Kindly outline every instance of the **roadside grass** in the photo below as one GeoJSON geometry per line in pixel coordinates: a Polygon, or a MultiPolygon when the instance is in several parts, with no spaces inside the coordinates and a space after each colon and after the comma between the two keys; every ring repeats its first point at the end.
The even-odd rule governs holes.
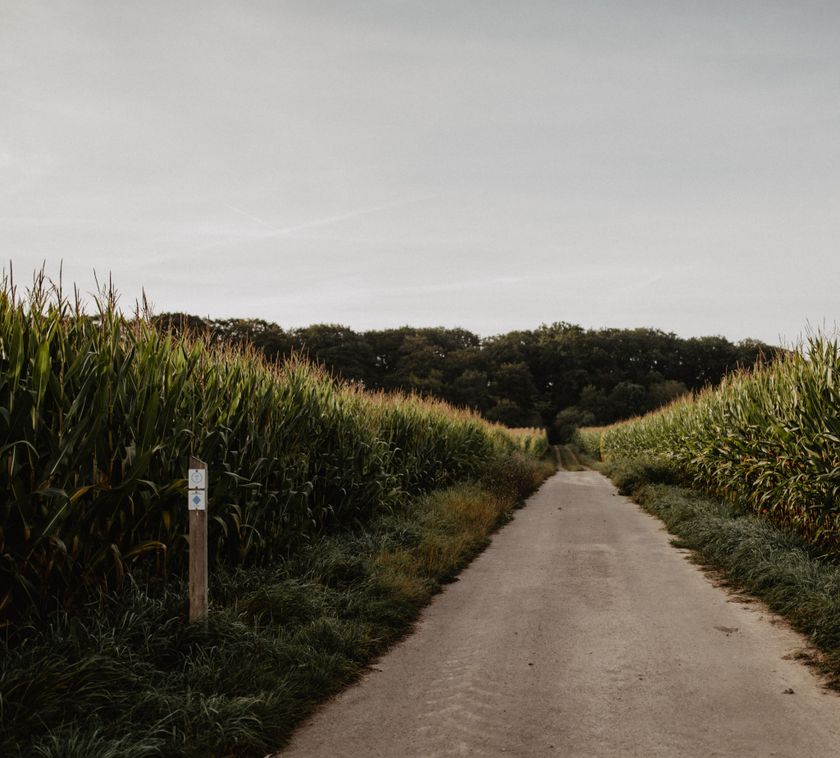
{"type": "Polygon", "coordinates": [[[186,624],[186,586],[176,581],[146,589],[128,581],[121,591],[75,615],[57,612],[46,627],[30,628],[14,644],[0,643],[0,755],[51,758],[145,758],[149,756],[258,756],[283,747],[295,727],[320,702],[359,676],[368,663],[407,632],[422,607],[488,543],[490,534],[511,517],[512,510],[554,470],[553,464],[514,453],[489,465],[478,480],[438,490],[372,518],[365,526],[313,538],[285,560],[260,568],[218,568],[211,580],[211,609],[206,626],[186,624]]]}
{"type": "Polygon", "coordinates": [[[611,479],[618,489],[620,494],[631,496],[642,487],[649,484],[659,484],[679,486],[687,484],[680,471],[667,461],[661,459],[639,458],[613,460],[607,463],[601,462],[593,462],[593,466],[604,473],[611,479]]]}
{"type": "Polygon", "coordinates": [[[818,554],[818,548],[793,531],[783,529],[766,519],[754,514],[747,504],[739,505],[708,497],[694,490],[674,485],[679,479],[679,472],[666,465],[637,460],[598,465],[612,479],[621,493],[630,495],[649,512],[659,517],[677,538],[675,545],[693,550],[699,563],[722,570],[729,584],[760,598],[773,610],[788,620],[794,628],[805,635],[823,654],[814,663],[827,675],[831,686],[840,689],[840,567],[833,558],[818,554]]]}

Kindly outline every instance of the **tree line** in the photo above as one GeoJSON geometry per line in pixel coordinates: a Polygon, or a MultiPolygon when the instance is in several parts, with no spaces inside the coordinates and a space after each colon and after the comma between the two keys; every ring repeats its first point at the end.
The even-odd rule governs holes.
{"type": "Polygon", "coordinates": [[[342,325],[322,324],[286,330],[276,324],[256,319],[203,319],[192,315],[167,313],[155,318],[162,327],[178,331],[185,328],[208,333],[212,340],[231,343],[250,342],[272,361],[302,352],[344,378],[373,389],[414,391],[478,410],[485,418],[511,426],[541,426],[547,428],[553,441],[565,441],[577,426],[609,423],[650,411],[685,393],[718,383],[726,373],[772,356],[778,349],[754,339],[734,343],[719,335],[687,339],[655,329],[588,329],[565,322],[484,338],[462,328],[401,328],[357,332],[342,325]]]}

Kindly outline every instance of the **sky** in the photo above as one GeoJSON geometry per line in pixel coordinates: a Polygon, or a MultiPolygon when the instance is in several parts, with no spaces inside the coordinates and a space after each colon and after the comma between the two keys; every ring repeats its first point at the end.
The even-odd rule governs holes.
{"type": "Polygon", "coordinates": [[[327,321],[362,329],[415,325],[462,326],[485,336],[562,320],[590,327],[652,327],[686,336],[713,334],[788,343],[809,325],[834,327],[840,301],[840,3],[808,0],[611,0],[223,0],[0,0],[0,257],[22,285],[41,267],[88,292],[109,273],[128,307],[144,290],[158,312],[181,311],[212,317],[256,317],[292,327],[327,321]]]}

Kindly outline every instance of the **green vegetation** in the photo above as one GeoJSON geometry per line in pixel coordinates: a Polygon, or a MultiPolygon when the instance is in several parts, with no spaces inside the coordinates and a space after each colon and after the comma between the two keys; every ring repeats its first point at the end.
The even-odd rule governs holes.
{"type": "Polygon", "coordinates": [[[19,298],[7,282],[0,292],[0,487],[5,494],[0,505],[0,621],[15,624],[57,606],[71,609],[100,593],[120,587],[126,576],[163,579],[182,573],[186,549],[185,468],[189,452],[208,462],[210,473],[210,562],[237,565],[265,564],[283,556],[315,534],[366,519],[417,494],[474,476],[489,459],[523,448],[540,455],[545,449],[545,435],[510,434],[467,411],[458,411],[441,402],[402,395],[372,394],[339,382],[301,359],[274,366],[249,347],[213,346],[200,337],[162,333],[142,315],[128,321],[118,310],[113,292],[99,299],[97,315],[90,318],[40,278],[27,298],[19,298]]]}
{"type": "Polygon", "coordinates": [[[206,335],[163,332],[142,312],[129,319],[119,313],[114,292],[104,292],[92,317],[41,278],[23,299],[7,281],[0,289],[0,571],[0,754],[11,756],[251,756],[279,747],[314,704],[357,676],[370,659],[406,631],[423,604],[485,544],[489,535],[552,470],[544,431],[505,429],[435,399],[363,391],[296,357],[278,366],[247,345],[216,344],[206,335]],[[209,463],[211,604],[207,626],[186,623],[186,456],[191,452],[209,463]]]}
{"type": "Polygon", "coordinates": [[[164,314],[158,322],[176,329],[186,328],[207,333],[210,340],[230,345],[249,340],[271,360],[303,351],[338,375],[370,388],[416,392],[476,410],[488,419],[511,426],[538,426],[548,429],[553,442],[567,442],[577,426],[609,423],[655,409],[683,394],[717,382],[736,366],[752,366],[759,356],[773,352],[769,346],[750,340],[734,344],[721,337],[684,338],[652,329],[612,329],[588,330],[563,322],[483,339],[464,329],[402,328],[358,333],[344,326],[323,324],[287,331],[277,325],[257,320],[206,320],[182,314],[164,314]]]}
{"type": "Polygon", "coordinates": [[[208,628],[187,624],[182,581],[150,589],[128,582],[101,604],[91,605],[74,614],[59,613],[29,632],[22,642],[0,646],[0,755],[60,758],[175,756],[259,756],[280,748],[296,725],[318,702],[358,676],[369,661],[408,629],[421,607],[485,545],[490,532],[510,517],[512,508],[554,469],[520,453],[487,464],[476,481],[436,491],[374,515],[366,526],[315,537],[286,559],[264,567],[219,567],[213,574],[208,628]]]}
{"type": "Polygon", "coordinates": [[[783,527],[793,529],[825,551],[836,553],[840,547],[840,347],[836,340],[813,336],[801,350],[782,355],[775,362],[729,376],[715,389],[707,389],[693,398],[682,399],[657,412],[603,429],[585,429],[578,432],[577,443],[586,451],[609,462],[645,461],[712,495],[743,505],[783,527]]]}

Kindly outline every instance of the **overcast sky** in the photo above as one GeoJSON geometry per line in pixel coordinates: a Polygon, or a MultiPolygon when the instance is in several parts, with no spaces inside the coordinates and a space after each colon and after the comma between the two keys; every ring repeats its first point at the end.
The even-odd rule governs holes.
{"type": "Polygon", "coordinates": [[[799,0],[628,0],[563,2],[559,0],[278,0],[252,1],[0,0],[0,243],[20,282],[44,261],[54,274],[63,259],[66,279],[92,290],[94,270],[112,277],[129,305],[144,287],[158,311],[179,310],[217,317],[253,315],[289,326],[335,321],[360,329],[406,324],[462,326],[486,335],[562,320],[590,326],[652,326],[684,335],[719,334],[776,341],[796,337],[808,323],[836,322],[840,301],[840,3],[799,0]]]}

